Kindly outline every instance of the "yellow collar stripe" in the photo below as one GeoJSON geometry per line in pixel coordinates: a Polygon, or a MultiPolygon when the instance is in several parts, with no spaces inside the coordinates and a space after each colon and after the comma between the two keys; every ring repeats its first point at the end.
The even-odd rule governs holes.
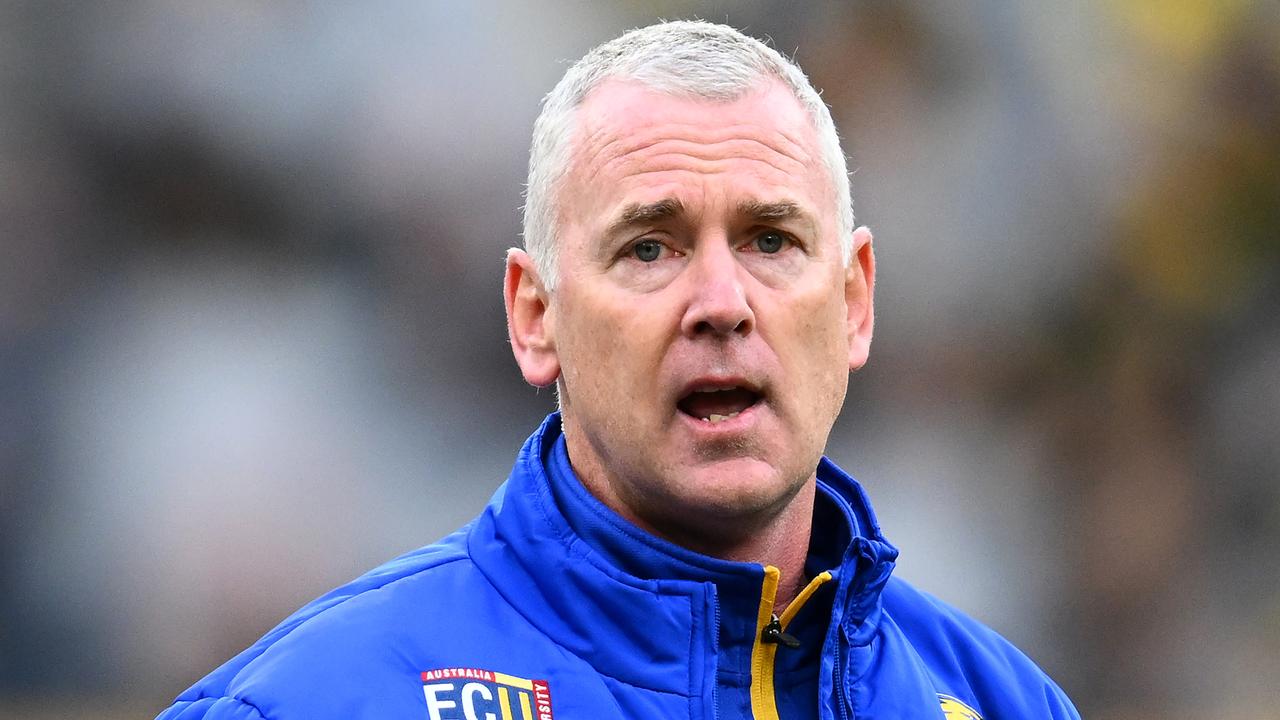
{"type": "MultiPolygon", "coordinates": [[[[780,572],[775,566],[766,566],[752,654],[751,703],[754,720],[779,720],[775,697],[774,676],[775,662],[778,644],[762,642],[763,631],[773,618],[777,591],[780,581],[780,572]]],[[[833,578],[829,572],[823,572],[813,578],[787,607],[778,619],[783,630],[818,588],[833,578]]]]}

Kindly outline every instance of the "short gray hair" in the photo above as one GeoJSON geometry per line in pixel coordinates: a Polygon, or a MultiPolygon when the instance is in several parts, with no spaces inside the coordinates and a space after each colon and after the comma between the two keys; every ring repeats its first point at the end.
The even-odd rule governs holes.
{"type": "Polygon", "coordinates": [[[811,118],[819,140],[820,151],[831,178],[838,214],[838,239],[844,264],[850,260],[854,218],[846,162],[830,111],[798,66],[767,45],[728,26],[699,21],[672,21],[635,29],[594,48],[570,68],[543,101],[541,112],[535,124],[530,155],[523,228],[524,244],[549,292],[557,281],[557,195],[560,183],[570,168],[576,110],[592,90],[609,78],[632,80],[666,94],[725,102],[738,99],[771,78],[785,82],[811,118]]]}

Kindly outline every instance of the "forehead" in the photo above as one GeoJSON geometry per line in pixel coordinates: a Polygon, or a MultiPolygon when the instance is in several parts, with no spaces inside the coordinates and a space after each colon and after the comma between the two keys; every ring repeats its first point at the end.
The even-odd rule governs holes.
{"type": "MultiPolygon", "coordinates": [[[[704,194],[711,190],[737,196],[730,200],[791,201],[825,217],[835,212],[830,180],[821,157],[817,135],[808,113],[781,81],[770,81],[736,99],[724,101],[672,96],[631,81],[607,80],[591,92],[578,110],[568,184],[574,187],[563,207],[575,214],[607,213],[618,204],[651,201],[692,192],[704,194]]],[[[686,203],[706,198],[682,198],[686,203]]]]}

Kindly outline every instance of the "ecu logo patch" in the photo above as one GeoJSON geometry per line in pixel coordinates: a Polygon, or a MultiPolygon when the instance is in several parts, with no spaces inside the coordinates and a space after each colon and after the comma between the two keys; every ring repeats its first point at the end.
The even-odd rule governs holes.
{"type": "Polygon", "coordinates": [[[446,668],[421,672],[421,677],[429,720],[554,720],[548,683],[544,680],[520,678],[493,671],[470,668],[446,668]]]}
{"type": "Polygon", "coordinates": [[[958,699],[954,697],[944,694],[939,694],[939,698],[944,717],[948,720],[983,720],[979,713],[958,699]]]}

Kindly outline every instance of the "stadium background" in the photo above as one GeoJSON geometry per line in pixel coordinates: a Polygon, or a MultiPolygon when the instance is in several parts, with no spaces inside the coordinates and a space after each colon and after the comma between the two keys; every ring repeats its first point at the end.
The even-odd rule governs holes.
{"type": "Polygon", "coordinates": [[[1046,666],[1090,718],[1277,718],[1280,643],[1280,5],[1271,0],[1021,2],[455,3],[397,0],[356,3],[122,1],[118,3],[0,2],[0,717],[150,717],[178,692],[308,599],[391,556],[435,539],[474,515],[504,476],[519,444],[554,402],[523,384],[505,346],[499,279],[504,248],[516,244],[527,143],[539,99],[589,46],[659,17],[725,20],[794,53],[832,106],[851,159],[857,217],[875,230],[879,265],[877,336],[869,366],[856,376],[828,452],[869,487],[889,536],[903,549],[899,572],[997,627],[1046,666]]]}

